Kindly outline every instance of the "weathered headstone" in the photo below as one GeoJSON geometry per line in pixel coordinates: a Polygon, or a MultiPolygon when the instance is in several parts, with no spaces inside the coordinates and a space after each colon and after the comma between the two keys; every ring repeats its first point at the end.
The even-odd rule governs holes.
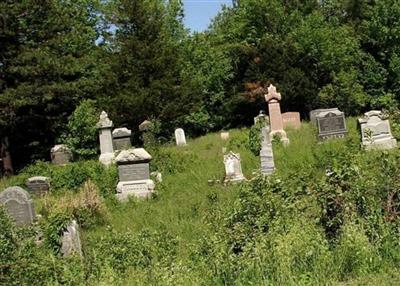
{"type": "Polygon", "coordinates": [[[76,221],[74,219],[67,227],[66,231],[64,231],[61,240],[61,252],[65,258],[66,257],[71,256],[71,255],[76,254],[82,257],[82,251],[81,242],[80,238],[79,227],[76,221]]]}
{"type": "Polygon", "coordinates": [[[301,127],[300,113],[298,112],[287,112],[282,114],[283,125],[284,129],[289,128],[287,127],[297,129],[301,127]]]}
{"type": "Polygon", "coordinates": [[[143,148],[138,148],[134,149],[130,149],[121,151],[116,158],[116,162],[118,166],[119,182],[117,186],[117,198],[121,201],[126,201],[130,196],[134,196],[138,198],[146,198],[151,196],[155,187],[153,180],[150,179],[150,174],[149,163],[152,158],[143,148]]]}
{"type": "Polygon", "coordinates": [[[265,95],[265,100],[267,101],[269,110],[270,123],[271,129],[270,134],[271,138],[276,134],[280,136],[281,141],[285,144],[289,144],[289,138],[288,140],[287,135],[283,128],[283,123],[280,106],[281,94],[276,91],[276,87],[271,84],[268,88],[268,94],[265,95]]]}
{"type": "Polygon", "coordinates": [[[320,111],[314,115],[317,123],[318,131],[318,140],[322,140],[334,138],[343,138],[347,135],[347,131],[344,113],[336,109],[330,109],[326,111],[320,111]]]}
{"type": "Polygon", "coordinates": [[[110,165],[113,161],[115,156],[114,153],[112,133],[111,131],[113,126],[113,122],[109,119],[107,113],[104,111],[101,112],[99,123],[98,121],[97,126],[99,130],[99,134],[100,148],[101,154],[99,158],[99,160],[102,164],[106,165],[110,165]]]}
{"type": "Polygon", "coordinates": [[[0,193],[0,204],[4,206],[8,213],[17,225],[29,225],[34,221],[35,217],[34,207],[29,195],[25,190],[17,186],[13,186],[15,187],[10,187],[5,189],[4,191],[0,193]]]}
{"type": "Polygon", "coordinates": [[[240,154],[233,153],[231,150],[228,154],[224,155],[224,159],[225,171],[226,175],[225,178],[225,183],[230,182],[239,182],[245,180],[245,178],[242,172],[240,154]]]}
{"type": "Polygon", "coordinates": [[[391,149],[397,147],[397,141],[393,136],[391,132],[389,120],[385,116],[381,111],[374,110],[365,113],[363,118],[358,119],[361,129],[362,140],[362,144],[367,150],[374,149],[391,149]]]}
{"type": "Polygon", "coordinates": [[[339,111],[338,108],[331,108],[327,109],[316,109],[309,112],[310,122],[314,123],[315,125],[316,123],[316,116],[321,112],[335,111],[333,112],[339,111]]]}
{"type": "Polygon", "coordinates": [[[269,125],[270,123],[269,115],[268,117],[263,110],[260,110],[259,114],[255,117],[254,118],[254,124],[256,124],[260,122],[264,126],[269,125]]]}
{"type": "Polygon", "coordinates": [[[114,129],[112,133],[114,146],[114,150],[124,150],[128,149],[132,147],[131,142],[131,130],[130,130],[126,128],[116,128],[118,129],[114,129]]]}
{"type": "Polygon", "coordinates": [[[63,144],[58,144],[60,145],[55,145],[51,150],[51,160],[53,164],[58,165],[65,165],[69,163],[72,159],[72,154],[70,150],[67,146],[63,144]]]}
{"type": "Polygon", "coordinates": [[[27,179],[26,184],[27,187],[30,192],[38,196],[42,196],[46,194],[49,191],[50,187],[50,178],[42,176],[34,176],[36,177],[31,177],[27,179]]]}
{"type": "Polygon", "coordinates": [[[275,169],[273,154],[273,152],[271,140],[269,134],[269,126],[267,125],[268,126],[262,128],[261,130],[262,140],[260,153],[261,169],[261,173],[265,175],[269,175],[273,173],[275,169]]]}
{"type": "Polygon", "coordinates": [[[175,130],[175,134],[176,144],[178,146],[185,146],[186,144],[186,140],[184,130],[181,128],[179,128],[175,130]]]}
{"type": "Polygon", "coordinates": [[[143,121],[139,126],[139,130],[142,131],[147,131],[150,127],[152,123],[151,121],[147,120],[143,121]]]}
{"type": "Polygon", "coordinates": [[[229,140],[230,135],[229,132],[221,132],[221,134],[220,135],[222,140],[225,141],[229,140]]]}

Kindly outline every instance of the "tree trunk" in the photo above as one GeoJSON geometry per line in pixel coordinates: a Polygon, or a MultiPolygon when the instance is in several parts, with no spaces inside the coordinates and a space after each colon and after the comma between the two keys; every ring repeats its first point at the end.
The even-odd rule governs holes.
{"type": "Polygon", "coordinates": [[[9,144],[8,137],[4,137],[2,141],[1,140],[0,153],[2,161],[4,174],[5,176],[9,176],[13,175],[13,171],[11,155],[9,151],[9,144]]]}

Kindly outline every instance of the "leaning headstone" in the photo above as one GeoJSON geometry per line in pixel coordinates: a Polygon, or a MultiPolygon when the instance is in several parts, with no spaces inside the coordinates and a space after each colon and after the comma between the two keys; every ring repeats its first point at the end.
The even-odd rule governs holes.
{"type": "Polygon", "coordinates": [[[150,172],[149,163],[152,158],[150,154],[146,152],[146,150],[142,148],[138,148],[134,149],[130,149],[121,151],[116,158],[116,162],[118,167],[119,182],[117,186],[117,199],[121,201],[126,201],[131,196],[139,198],[144,198],[151,197],[155,187],[153,180],[150,179],[150,172]]]}
{"type": "Polygon", "coordinates": [[[34,222],[35,216],[34,207],[29,195],[25,190],[17,186],[13,186],[15,187],[10,187],[5,189],[4,191],[0,193],[0,204],[3,205],[8,213],[17,225],[21,226],[22,225],[28,225],[34,222]]]}
{"type": "Polygon", "coordinates": [[[318,140],[324,140],[334,138],[343,138],[347,135],[347,131],[344,113],[336,109],[329,109],[325,111],[319,111],[315,116],[316,121],[318,129],[318,140]]]}
{"type": "Polygon", "coordinates": [[[100,148],[101,154],[99,158],[99,160],[102,164],[106,165],[110,165],[113,161],[115,156],[114,155],[113,140],[111,131],[113,126],[113,122],[109,119],[107,113],[104,111],[101,112],[99,123],[98,121],[97,126],[99,130],[99,134],[100,148]]]}
{"type": "Polygon", "coordinates": [[[397,141],[393,136],[391,132],[389,120],[385,116],[381,111],[374,110],[365,113],[363,118],[358,119],[361,127],[362,144],[367,150],[374,149],[391,149],[397,147],[397,141]]]}
{"type": "Polygon", "coordinates": [[[299,129],[301,127],[300,114],[299,112],[287,112],[282,114],[283,125],[284,129],[289,128],[299,129]]]}
{"type": "Polygon", "coordinates": [[[61,240],[61,252],[64,257],[67,257],[76,254],[82,257],[82,253],[81,242],[80,238],[79,227],[76,221],[74,219],[67,227],[66,231],[63,232],[61,240]]]}
{"type": "Polygon", "coordinates": [[[274,162],[272,145],[271,140],[269,134],[269,125],[261,129],[262,140],[260,153],[261,169],[261,173],[264,175],[270,175],[274,172],[275,168],[274,162]]]}
{"type": "Polygon", "coordinates": [[[126,128],[116,128],[118,129],[114,129],[112,133],[114,146],[114,150],[124,150],[128,149],[132,147],[131,142],[131,130],[130,130],[126,128]]]}
{"type": "Polygon", "coordinates": [[[179,128],[175,130],[175,134],[176,144],[178,146],[185,146],[186,144],[186,140],[184,130],[181,128],[179,128]]]}
{"type": "Polygon", "coordinates": [[[260,110],[259,114],[255,117],[254,118],[254,124],[262,123],[263,126],[271,124],[270,123],[269,115],[268,117],[263,110],[260,110]]]}
{"type": "Polygon", "coordinates": [[[42,196],[46,194],[49,191],[50,187],[50,178],[42,176],[34,176],[36,177],[31,177],[27,179],[26,184],[27,187],[30,192],[38,196],[42,196]]]}
{"type": "Polygon", "coordinates": [[[245,180],[245,178],[242,172],[240,154],[233,153],[231,150],[228,154],[224,155],[224,162],[226,175],[225,178],[225,183],[232,182],[239,182],[245,180]]]}
{"type": "Polygon", "coordinates": [[[268,88],[268,94],[265,95],[265,100],[267,101],[269,110],[270,123],[271,129],[270,133],[271,139],[275,134],[279,135],[281,140],[284,144],[288,144],[289,140],[285,131],[284,130],[283,123],[280,106],[281,94],[277,92],[276,87],[271,84],[268,88]]]}
{"type": "Polygon", "coordinates": [[[220,136],[223,141],[225,141],[229,140],[230,135],[229,132],[221,132],[220,136]]]}
{"type": "Polygon", "coordinates": [[[51,150],[51,160],[53,164],[58,165],[65,165],[72,161],[72,153],[69,148],[66,145],[62,144],[58,144],[60,145],[55,145],[51,150]]]}

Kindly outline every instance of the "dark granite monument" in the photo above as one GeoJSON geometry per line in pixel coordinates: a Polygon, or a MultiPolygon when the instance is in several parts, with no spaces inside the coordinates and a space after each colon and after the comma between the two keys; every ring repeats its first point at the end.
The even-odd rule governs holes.
{"type": "Polygon", "coordinates": [[[344,113],[336,109],[330,109],[326,110],[320,110],[316,115],[315,113],[315,118],[318,130],[318,139],[323,140],[335,138],[343,138],[348,134],[347,130],[344,113]]]}

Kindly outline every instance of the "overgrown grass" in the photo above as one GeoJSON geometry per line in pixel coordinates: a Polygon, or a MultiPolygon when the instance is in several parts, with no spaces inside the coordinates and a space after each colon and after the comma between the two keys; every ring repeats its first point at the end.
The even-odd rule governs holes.
{"type": "MultiPolygon", "coordinates": [[[[51,284],[60,283],[60,277],[69,277],[71,272],[77,271],[75,284],[130,285],[394,285],[400,282],[399,217],[385,209],[388,194],[394,193],[393,203],[397,203],[400,174],[397,170],[400,154],[399,150],[366,152],[360,149],[360,140],[355,118],[348,118],[349,134],[348,138],[317,143],[315,127],[305,122],[299,130],[289,130],[290,146],[274,145],[276,173],[266,180],[258,175],[259,159],[252,154],[248,146],[248,129],[230,130],[230,141],[221,141],[219,132],[189,141],[186,147],[166,146],[153,149],[152,169],[163,172],[163,182],[157,184],[157,195],[153,200],[139,201],[133,200],[125,204],[118,204],[113,196],[117,180],[115,168],[105,169],[95,161],[75,163],[65,167],[54,167],[44,163],[29,167],[20,175],[0,181],[0,187],[17,184],[22,185],[29,175],[47,175],[53,178],[52,198],[63,197],[66,192],[77,193],[83,182],[91,179],[104,197],[108,215],[102,223],[83,230],[83,242],[85,257],[78,268],[65,262],[64,272],[58,270],[59,277],[47,282],[51,284]],[[222,147],[241,154],[243,172],[250,181],[241,185],[208,184],[208,180],[223,180],[224,172],[222,147]]],[[[45,210],[44,203],[37,199],[35,203],[45,210]]]]}

